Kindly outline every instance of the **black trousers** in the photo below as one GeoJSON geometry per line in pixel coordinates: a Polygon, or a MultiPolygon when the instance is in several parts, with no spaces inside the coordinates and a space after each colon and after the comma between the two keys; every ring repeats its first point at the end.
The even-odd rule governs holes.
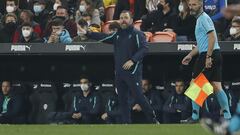
{"type": "Polygon", "coordinates": [[[131,122],[131,109],[128,101],[129,101],[130,96],[129,93],[131,92],[133,97],[134,97],[137,102],[141,106],[142,110],[146,116],[148,124],[149,123],[153,123],[155,119],[155,113],[154,111],[148,102],[145,96],[144,96],[141,83],[142,79],[142,75],[136,72],[135,74],[130,74],[132,73],[126,74],[128,73],[122,74],[117,74],[116,77],[115,81],[118,94],[119,105],[120,109],[120,120],[122,124],[132,123],[131,122]]]}

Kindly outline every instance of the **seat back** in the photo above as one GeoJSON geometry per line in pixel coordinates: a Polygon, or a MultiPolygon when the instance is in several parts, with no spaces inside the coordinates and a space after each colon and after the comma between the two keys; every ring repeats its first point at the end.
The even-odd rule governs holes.
{"type": "Polygon", "coordinates": [[[137,30],[141,30],[141,28],[140,28],[142,24],[142,20],[138,20],[136,21],[135,21],[133,25],[135,29],[136,28],[137,30]]]}
{"type": "Polygon", "coordinates": [[[176,34],[173,32],[155,32],[157,33],[153,34],[152,38],[149,40],[152,42],[175,42],[176,40],[176,34]]]}

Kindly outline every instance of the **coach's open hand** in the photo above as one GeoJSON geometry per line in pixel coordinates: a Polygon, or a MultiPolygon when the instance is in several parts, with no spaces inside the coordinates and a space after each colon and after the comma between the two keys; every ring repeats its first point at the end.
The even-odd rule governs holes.
{"type": "Polygon", "coordinates": [[[132,60],[128,60],[123,66],[124,71],[125,70],[129,70],[134,64],[134,63],[132,60]]]}
{"type": "Polygon", "coordinates": [[[212,58],[210,57],[208,58],[206,58],[205,67],[206,68],[211,68],[212,66],[212,58]]]}

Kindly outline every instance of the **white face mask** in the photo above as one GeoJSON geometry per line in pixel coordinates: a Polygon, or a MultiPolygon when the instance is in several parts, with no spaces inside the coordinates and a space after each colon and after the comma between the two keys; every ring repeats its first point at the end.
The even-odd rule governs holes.
{"type": "Polygon", "coordinates": [[[42,7],[39,5],[34,5],[33,9],[35,13],[39,13],[43,11],[42,7]]]}
{"type": "Polygon", "coordinates": [[[235,35],[237,33],[237,29],[232,27],[230,29],[230,35],[235,35]]]}
{"type": "Polygon", "coordinates": [[[12,6],[7,6],[6,9],[7,12],[10,13],[14,12],[14,7],[12,6]]]}
{"type": "Polygon", "coordinates": [[[89,90],[89,85],[87,84],[81,84],[80,86],[83,92],[84,91],[85,92],[89,90]]]}
{"type": "Polygon", "coordinates": [[[56,11],[58,7],[59,6],[61,5],[56,3],[53,5],[53,10],[55,10],[56,11]]]}
{"type": "Polygon", "coordinates": [[[178,8],[179,12],[183,12],[184,10],[184,8],[182,4],[180,4],[178,8]]]}
{"type": "Polygon", "coordinates": [[[80,12],[85,12],[86,10],[86,6],[82,5],[80,5],[79,8],[80,12]]]}
{"type": "Polygon", "coordinates": [[[29,30],[22,30],[22,33],[23,37],[29,37],[31,33],[29,30]]]}

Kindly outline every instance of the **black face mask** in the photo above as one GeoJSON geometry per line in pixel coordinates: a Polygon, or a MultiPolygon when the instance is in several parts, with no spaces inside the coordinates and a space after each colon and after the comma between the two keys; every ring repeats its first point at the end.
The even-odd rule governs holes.
{"type": "Polygon", "coordinates": [[[162,11],[163,9],[163,5],[159,3],[157,6],[158,10],[162,11]]]}
{"type": "Polygon", "coordinates": [[[5,28],[10,32],[14,32],[16,30],[17,26],[17,24],[13,22],[8,22],[10,23],[5,24],[5,28]]]}

